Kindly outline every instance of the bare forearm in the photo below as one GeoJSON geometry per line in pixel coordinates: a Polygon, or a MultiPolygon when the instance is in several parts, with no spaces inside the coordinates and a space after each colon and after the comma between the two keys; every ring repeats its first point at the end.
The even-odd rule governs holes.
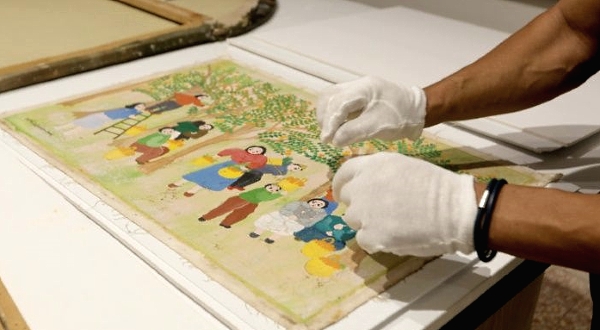
{"type": "MultiPolygon", "coordinates": [[[[430,126],[445,121],[470,119],[522,110],[549,100],[578,86],[598,70],[594,57],[597,46],[595,39],[596,27],[580,26],[574,27],[570,22],[571,17],[583,14],[569,12],[570,8],[576,6],[575,1],[565,0],[561,6],[555,6],[535,19],[525,27],[513,35],[477,61],[442,80],[425,88],[428,99],[426,125],[430,126]]],[[[595,1],[583,1],[591,3],[595,1]]]]}
{"type": "MultiPolygon", "coordinates": [[[[600,195],[587,195],[575,193],[569,193],[554,189],[529,187],[513,185],[506,185],[500,193],[491,222],[489,242],[491,248],[523,258],[553,264],[561,265],[595,273],[600,273],[600,207],[600,195]]],[[[475,184],[479,197],[486,186],[481,184],[475,184]]]]}

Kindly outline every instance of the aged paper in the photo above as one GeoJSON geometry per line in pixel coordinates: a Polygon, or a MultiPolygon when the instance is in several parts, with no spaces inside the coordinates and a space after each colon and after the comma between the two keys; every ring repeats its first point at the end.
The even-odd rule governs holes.
{"type": "Polygon", "coordinates": [[[429,260],[383,254],[369,256],[356,245],[353,230],[344,221],[344,206],[336,202],[330,194],[329,177],[347,157],[383,151],[394,151],[421,158],[452,170],[471,173],[482,181],[502,176],[512,183],[543,186],[553,178],[476,153],[427,136],[415,141],[386,142],[374,140],[340,148],[320,143],[318,126],[314,117],[315,94],[261,71],[223,57],[197,66],[117,89],[6,115],[2,121],[12,135],[165,243],[196,267],[262,313],[286,328],[320,329],[338,320],[366,301],[422,267],[429,260]]]}

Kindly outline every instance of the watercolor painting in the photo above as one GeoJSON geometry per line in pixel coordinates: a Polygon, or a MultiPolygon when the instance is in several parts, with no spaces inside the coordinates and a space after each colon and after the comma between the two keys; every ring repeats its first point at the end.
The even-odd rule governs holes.
{"type": "Polygon", "coordinates": [[[115,89],[5,115],[1,122],[11,134],[113,205],[117,209],[154,234],[194,265],[258,310],[285,327],[320,329],[338,320],[354,309],[417,270],[430,260],[384,254],[368,255],[359,248],[354,239],[355,231],[344,222],[344,206],[335,201],[331,193],[330,177],[348,157],[386,150],[418,157],[455,171],[471,173],[483,182],[493,177],[503,177],[513,184],[544,185],[552,178],[450,144],[426,135],[416,141],[403,140],[391,142],[373,140],[342,148],[320,143],[318,126],[314,116],[315,92],[296,87],[283,79],[223,57],[196,66],[115,89]]]}

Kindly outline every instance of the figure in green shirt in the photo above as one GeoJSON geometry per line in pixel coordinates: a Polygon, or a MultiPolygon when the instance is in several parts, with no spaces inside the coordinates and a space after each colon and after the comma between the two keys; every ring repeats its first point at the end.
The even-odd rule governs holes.
{"type": "Polygon", "coordinates": [[[169,148],[164,145],[170,140],[176,140],[182,133],[171,127],[163,127],[157,132],[144,137],[131,144],[130,147],[134,149],[136,153],[141,153],[141,155],[135,159],[139,165],[147,163],[151,160],[156,158],[169,152],[169,148]]]}
{"type": "Polygon", "coordinates": [[[229,198],[221,204],[207,213],[197,219],[202,222],[211,220],[226,213],[228,215],[221,221],[220,226],[225,228],[229,228],[234,224],[243,220],[255,210],[259,203],[276,199],[282,196],[281,192],[282,188],[279,185],[271,183],[259,188],[254,189],[229,198]]]}
{"type": "Polygon", "coordinates": [[[178,122],[173,128],[181,133],[180,138],[187,140],[188,139],[197,139],[205,135],[214,128],[214,126],[201,120],[196,121],[188,121],[178,122]]]}

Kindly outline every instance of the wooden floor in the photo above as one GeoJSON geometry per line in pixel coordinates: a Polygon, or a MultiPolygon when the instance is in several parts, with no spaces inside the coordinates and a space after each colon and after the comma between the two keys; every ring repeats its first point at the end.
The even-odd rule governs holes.
{"type": "Polygon", "coordinates": [[[537,304],[534,314],[532,330],[589,330],[592,314],[592,303],[589,291],[589,279],[587,273],[565,268],[555,266],[551,266],[546,270],[537,304]]]}

